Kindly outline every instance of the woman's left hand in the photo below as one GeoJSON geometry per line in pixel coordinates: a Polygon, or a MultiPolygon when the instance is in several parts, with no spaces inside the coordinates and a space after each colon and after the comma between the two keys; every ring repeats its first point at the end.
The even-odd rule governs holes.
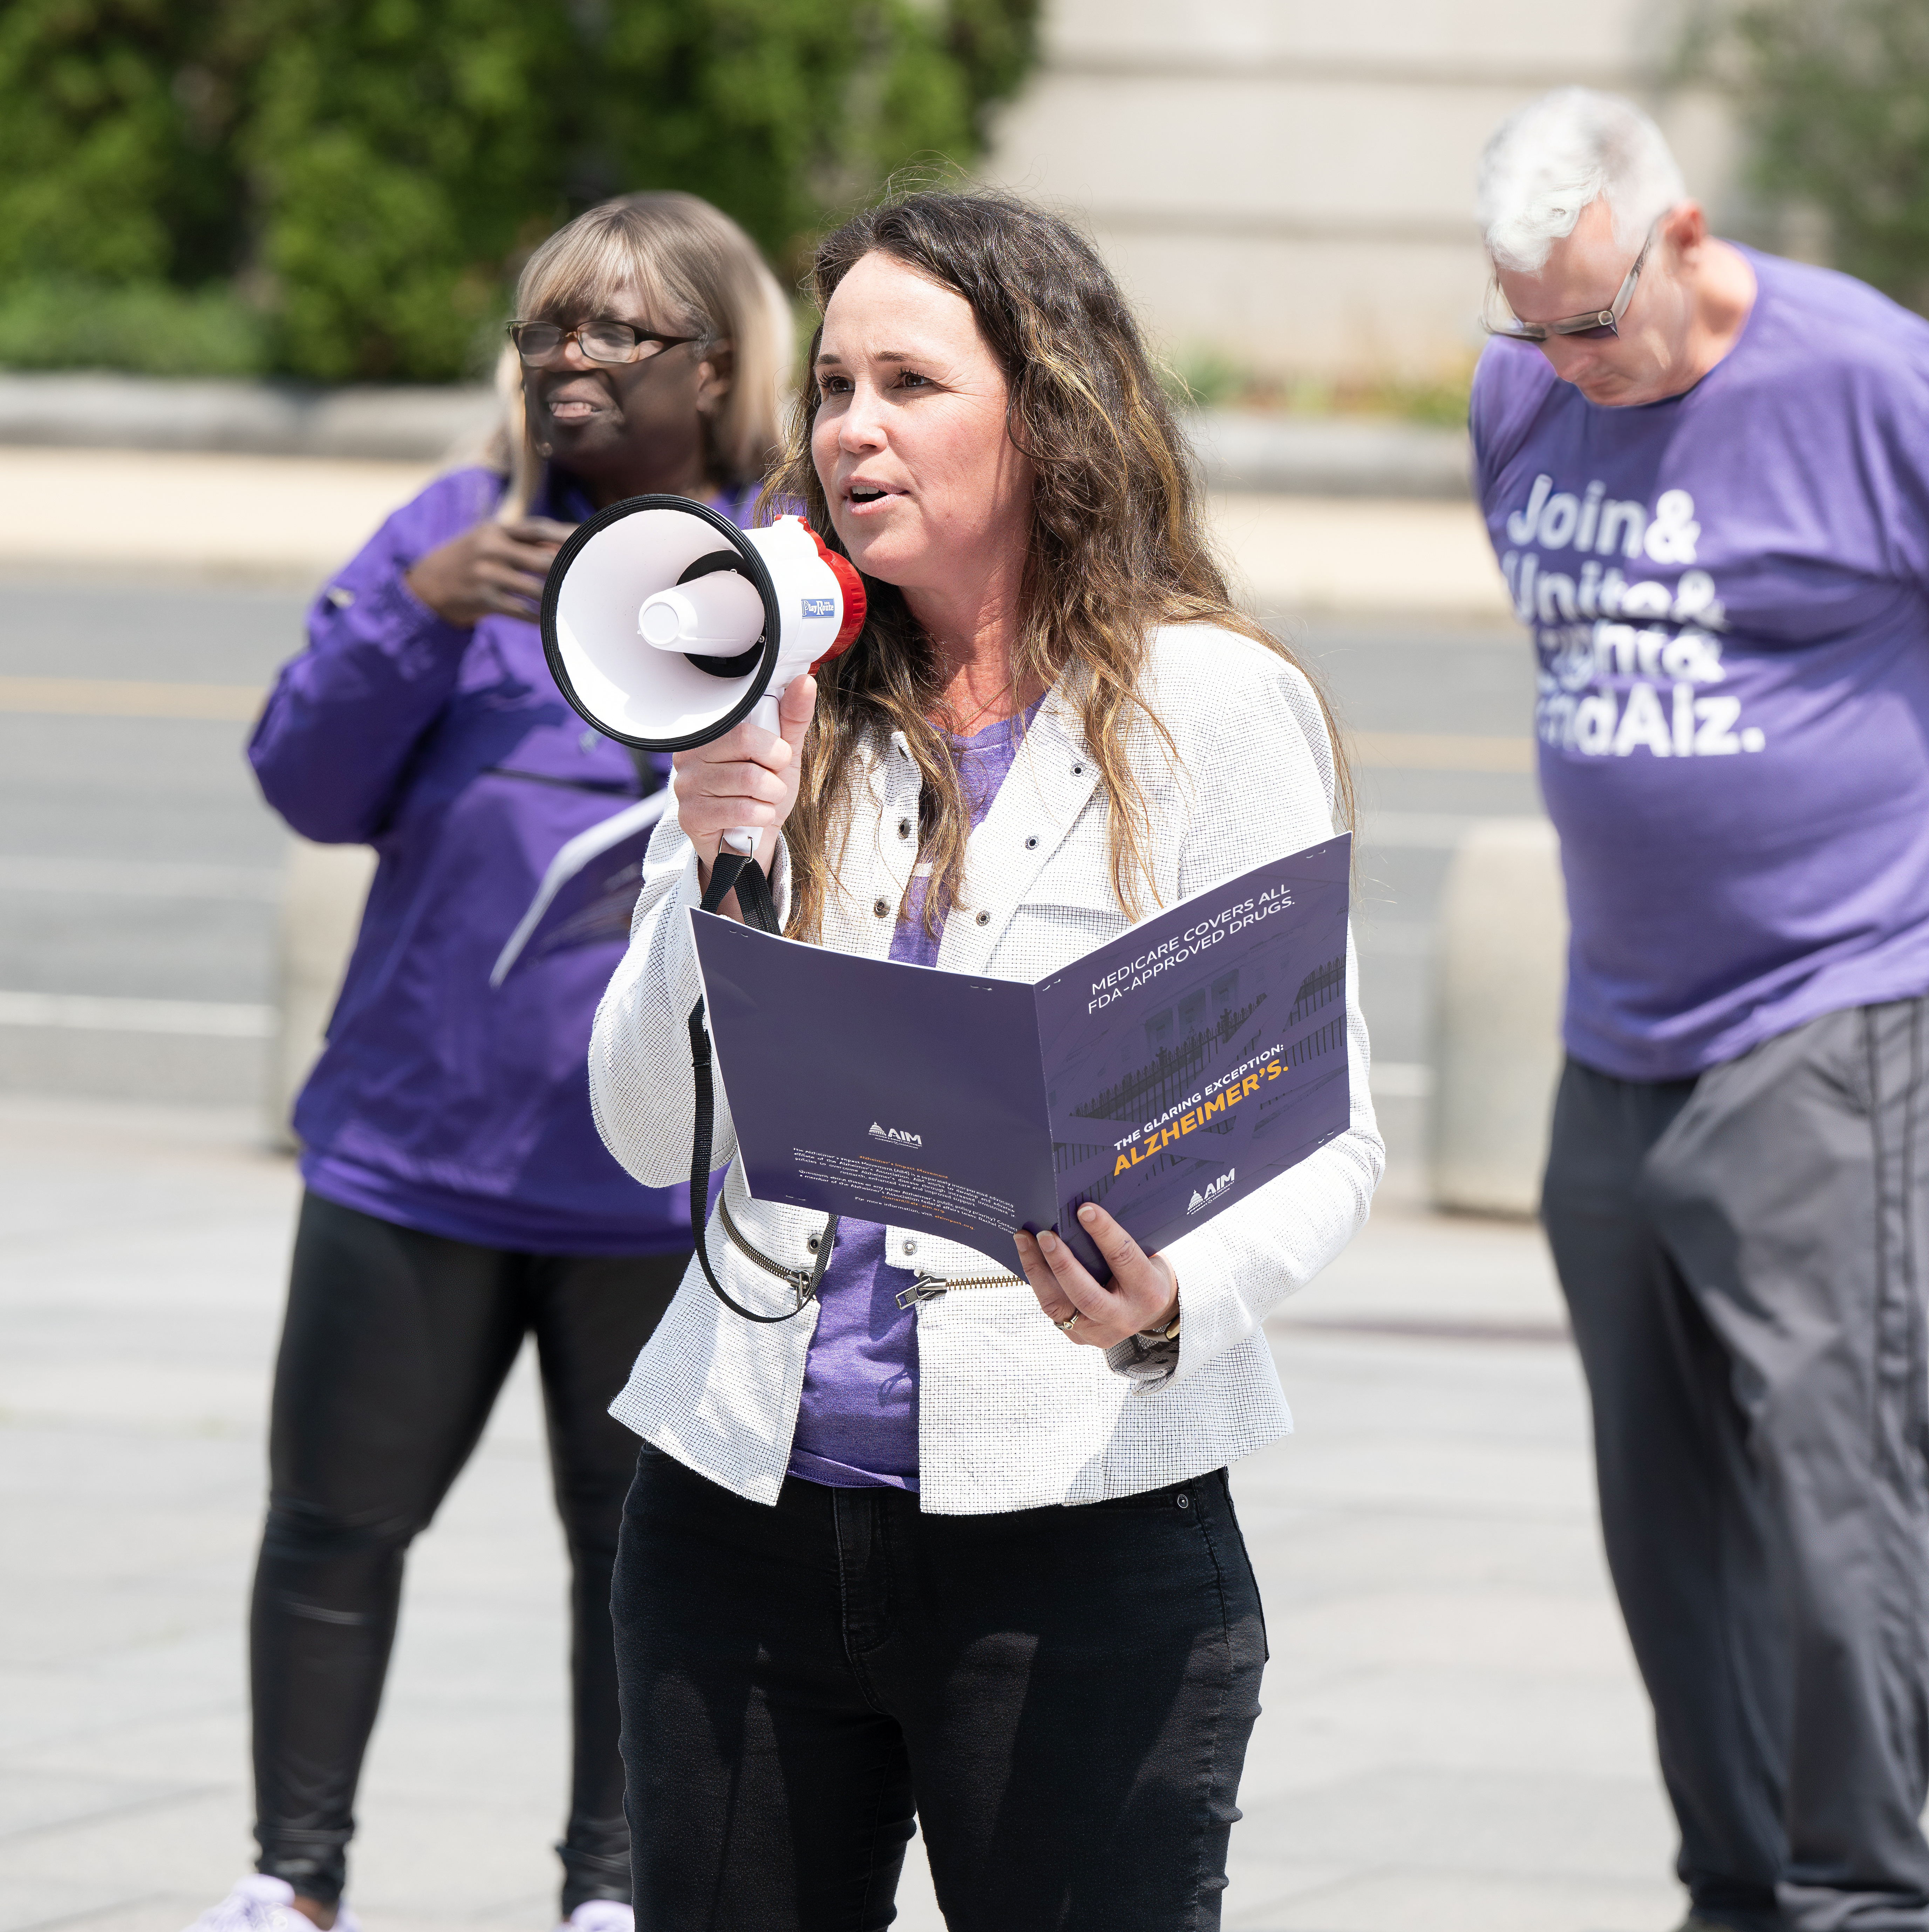
{"type": "Polygon", "coordinates": [[[1094,1203],[1079,1209],[1080,1226],[1100,1249],[1112,1273],[1109,1286],[1097,1283],[1064,1241],[1048,1230],[1035,1237],[1022,1232],[1015,1238],[1022,1267],[1044,1313],[1058,1326],[1076,1316],[1065,1333],[1070,1341],[1106,1349],[1132,1335],[1169,1324],[1180,1309],[1176,1271],[1161,1254],[1148,1255],[1115,1220],[1094,1203]]]}

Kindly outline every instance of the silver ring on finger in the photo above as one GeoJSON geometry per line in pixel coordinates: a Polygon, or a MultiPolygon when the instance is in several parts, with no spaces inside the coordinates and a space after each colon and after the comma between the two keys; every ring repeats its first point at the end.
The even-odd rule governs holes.
{"type": "Polygon", "coordinates": [[[1080,1318],[1081,1311],[1075,1310],[1066,1318],[1054,1324],[1060,1331],[1069,1335],[1080,1318]]]}

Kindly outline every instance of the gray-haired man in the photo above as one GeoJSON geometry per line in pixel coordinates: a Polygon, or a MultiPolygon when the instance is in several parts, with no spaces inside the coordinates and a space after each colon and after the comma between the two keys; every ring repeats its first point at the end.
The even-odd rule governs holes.
{"type": "Polygon", "coordinates": [[[1574,88],[1533,103],[1496,134],[1481,166],[1482,218],[1496,280],[1472,412],[1479,487],[1496,554],[1538,649],[1540,778],[1562,842],[1573,927],[1566,1043],[1544,1211],[1592,1396],[1602,1515],[1614,1582],[1652,1702],[1694,1922],[1769,1932],[1929,1928],[1929,1850],[1918,1823],[1929,1782],[1929,1359],[1923,1279],[1929,1116],[1929,326],[1857,282],[1712,240],[1657,128],[1628,104],[1574,88]]]}

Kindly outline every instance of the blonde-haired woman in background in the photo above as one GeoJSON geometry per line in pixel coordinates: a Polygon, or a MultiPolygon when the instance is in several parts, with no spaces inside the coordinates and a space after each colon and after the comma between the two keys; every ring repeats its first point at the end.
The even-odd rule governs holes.
{"type": "Polygon", "coordinates": [[[635,881],[616,878],[556,946],[523,959],[493,988],[491,970],[562,845],[662,787],[666,770],[581,727],[550,676],[534,619],[548,568],[572,526],[602,506],[646,491],[684,494],[748,522],[772,448],[790,330],[782,294],[736,225],[688,195],[628,196],[585,212],[538,249],[521,277],[497,460],[444,473],[394,516],[316,600],[307,650],[284,668],[249,748],[264,795],[304,837],[374,845],[380,862],[323,1054],[296,1107],[304,1185],[272,1410],[270,1504],[254,1593],[251,1644],[259,1866],[199,1927],[301,1932],[353,1922],[340,1905],[354,1796],[395,1628],[404,1554],[466,1462],[526,1334],[538,1343],[557,1499],[573,1563],[574,1750],[562,1910],[579,1932],[627,1932],[633,1920],[608,1599],[633,1442],[604,1412],[674,1291],[690,1250],[687,1206],[676,1190],[640,1190],[603,1148],[590,1116],[584,1063],[594,1009],[626,940],[635,881]]]}

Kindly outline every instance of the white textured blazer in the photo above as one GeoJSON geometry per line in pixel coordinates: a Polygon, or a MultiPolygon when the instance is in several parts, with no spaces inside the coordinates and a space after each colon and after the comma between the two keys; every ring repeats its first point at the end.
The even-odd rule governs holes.
{"type": "MultiPolygon", "coordinates": [[[[1384,1158],[1368,1093],[1368,1046],[1349,933],[1346,980],[1351,1123],[1343,1135],[1163,1252],[1177,1270],[1183,1321],[1179,1346],[1160,1363],[1139,1363],[1130,1342],[1109,1352],[1072,1345],[1047,1319],[1025,1282],[953,1289],[918,1303],[920,1501],[924,1510],[962,1515],[1088,1502],[1142,1491],[1208,1472],[1291,1431],[1291,1418],[1260,1324],[1270,1308],[1321,1270],[1364,1222],[1384,1158]]],[[[1145,695],[1177,746],[1177,764],[1142,728],[1132,757],[1149,808],[1154,881],[1166,905],[1333,834],[1334,755],[1316,699],[1299,672],[1248,638],[1204,624],[1163,628],[1150,651],[1145,695]]],[[[960,973],[1035,981],[1130,928],[1112,886],[1106,800],[1073,705],[1048,693],[987,816],[970,836],[962,899],[946,921],[938,964],[960,973]]],[[[747,1323],[717,1301],[694,1263],[610,1412],[662,1450],[744,1498],[774,1504],[787,1468],[817,1304],[779,1325],[747,1323]]],[[[599,1006],[590,1053],[590,1088],[599,1130],[618,1161],[650,1187],[687,1184],[694,1099],[687,1018],[701,991],[688,915],[701,898],[694,852],[668,814],[650,843],[628,950],[599,1006]]],[[[900,734],[865,747],[836,895],[824,912],[823,944],[884,959],[916,857],[920,776],[900,734]]],[[[822,1215],[751,1197],[721,1088],[713,1160],[730,1163],[724,1202],[747,1240],[784,1266],[808,1268],[822,1215]]],[[[891,1227],[886,1256],[906,1280],[1011,1274],[1016,1252],[988,1256],[914,1230],[891,1227]]],[[[712,1216],[708,1250],[724,1286],[746,1306],[775,1314],[794,1305],[790,1287],[746,1259],[712,1216]]],[[[787,912],[790,877],[780,842],[772,886],[787,912]]],[[[737,1105],[757,1104],[739,1069],[737,1105]]]]}

